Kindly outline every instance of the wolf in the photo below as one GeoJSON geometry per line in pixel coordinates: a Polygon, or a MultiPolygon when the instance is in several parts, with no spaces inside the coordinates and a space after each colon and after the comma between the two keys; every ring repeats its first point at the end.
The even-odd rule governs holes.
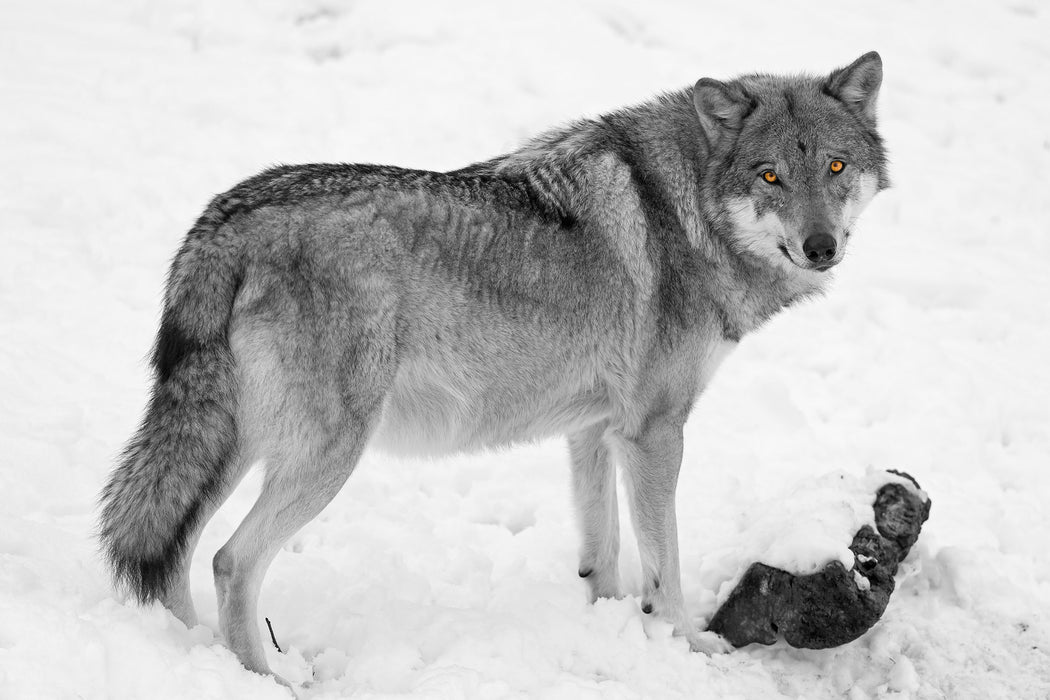
{"type": "Polygon", "coordinates": [[[437,455],[502,446],[558,435],[568,436],[574,502],[582,538],[578,568],[592,599],[620,596],[616,466],[621,468],[643,570],[642,612],[664,617],[696,650],[716,647],[687,614],[680,582],[675,493],[687,415],[719,365],[740,340],[780,310],[821,291],[845,254],[857,217],[877,192],[888,186],[885,149],[876,125],[876,101],[882,81],[882,58],[873,51],[824,76],[751,74],[725,81],[703,78],[689,88],[545,133],[513,152],[446,173],[359,164],[275,166],[214,198],[189,232],[171,265],[152,365],[156,374],[145,415],[100,495],[99,537],[116,581],[142,602],[160,601],[188,626],[198,623],[187,583],[190,560],[203,527],[253,463],[266,465],[259,499],[212,561],[222,636],[246,669],[269,674],[255,608],[264,574],[285,541],[318,514],[343,486],[366,446],[412,454],[437,455]]]}

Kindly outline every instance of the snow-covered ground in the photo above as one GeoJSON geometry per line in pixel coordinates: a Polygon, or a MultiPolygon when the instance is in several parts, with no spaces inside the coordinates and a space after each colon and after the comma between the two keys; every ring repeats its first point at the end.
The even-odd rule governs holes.
{"type": "MultiPolygon", "coordinates": [[[[184,0],[33,0],[0,7],[0,669],[1,698],[287,698],[288,690],[244,670],[218,640],[209,561],[251,503],[259,478],[253,474],[205,531],[192,584],[204,625],[189,631],[162,609],[136,609],[113,595],[92,540],[96,492],[137,421],[149,387],[145,358],[156,328],[164,270],[181,237],[211,195],[274,162],[365,161],[445,170],[502,152],[550,124],[644,99],[658,91],[746,71],[827,71],[874,47],[886,62],[880,110],[896,187],[875,198],[829,296],[780,316],[731,355],[691,418],[678,499],[684,589],[694,614],[709,617],[726,574],[726,549],[746,539],[757,507],[816,474],[895,467],[913,473],[934,501],[932,513],[882,621],[859,641],[830,651],[751,647],[713,658],[693,653],[666,626],[641,615],[637,596],[589,605],[576,571],[576,535],[569,501],[566,450],[560,442],[425,463],[367,455],[336,502],[291,541],[273,564],[260,603],[287,654],[271,653],[274,666],[292,680],[314,679],[311,697],[790,698],[1050,698],[1050,237],[1050,13],[1043,2],[720,3],[584,1],[572,3],[184,0]]],[[[627,539],[621,567],[629,593],[639,592],[637,552],[627,539]]]]}

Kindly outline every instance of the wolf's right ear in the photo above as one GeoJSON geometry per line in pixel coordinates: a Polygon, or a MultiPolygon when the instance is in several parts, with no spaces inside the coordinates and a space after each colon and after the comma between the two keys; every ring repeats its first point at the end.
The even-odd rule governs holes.
{"type": "Polygon", "coordinates": [[[740,88],[709,78],[702,78],[695,84],[693,92],[693,102],[706,138],[710,147],[714,148],[722,138],[739,131],[746,115],[752,103],[740,88]]]}

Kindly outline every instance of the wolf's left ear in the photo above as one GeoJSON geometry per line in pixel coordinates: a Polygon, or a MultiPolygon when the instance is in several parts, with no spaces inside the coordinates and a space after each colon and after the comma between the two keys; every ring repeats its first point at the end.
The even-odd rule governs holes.
{"type": "Polygon", "coordinates": [[[825,90],[844,103],[851,109],[870,121],[875,122],[875,106],[882,80],[883,73],[881,56],[876,52],[872,51],[865,54],[846,67],[833,71],[825,82],[825,90]]]}

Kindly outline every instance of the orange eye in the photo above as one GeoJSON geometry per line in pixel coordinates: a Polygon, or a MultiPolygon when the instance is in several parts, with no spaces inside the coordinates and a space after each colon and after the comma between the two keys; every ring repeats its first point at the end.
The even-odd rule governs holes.
{"type": "Polygon", "coordinates": [[[842,171],[845,167],[845,163],[839,160],[833,160],[830,164],[830,171],[837,174],[842,171]]]}
{"type": "Polygon", "coordinates": [[[762,176],[765,181],[769,183],[773,183],[777,182],[778,178],[775,172],[769,170],[762,172],[762,176]]]}

